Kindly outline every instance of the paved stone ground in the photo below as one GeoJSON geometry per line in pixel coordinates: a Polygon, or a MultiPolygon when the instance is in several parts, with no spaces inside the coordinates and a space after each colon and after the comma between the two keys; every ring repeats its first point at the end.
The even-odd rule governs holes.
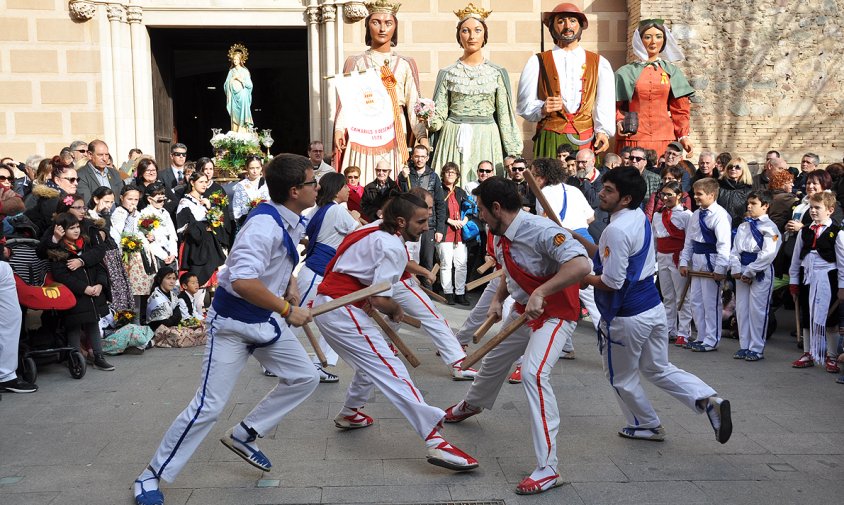
{"type": "MultiPolygon", "coordinates": [[[[321,385],[310,399],[293,412],[261,445],[275,465],[266,475],[243,462],[216,441],[271,388],[274,380],[261,375],[258,364],[251,360],[220,420],[176,482],[164,487],[168,505],[422,503],[502,500],[507,504],[756,504],[839,503],[844,475],[842,425],[844,388],[820,368],[794,370],[788,364],[799,355],[788,334],[792,313],[780,312],[780,329],[769,343],[764,362],[750,363],[730,359],[738,341],[725,339],[718,353],[691,353],[671,346],[670,357],[676,365],[698,374],[733,403],[735,431],[728,445],[717,444],[705,416],[698,416],[666,394],[646,386],[669,436],[664,443],[624,440],[615,434],[624,422],[603,373],[590,324],[581,322],[575,338],[577,360],[559,362],[552,375],[562,415],[559,443],[560,472],[571,484],[535,497],[518,497],[512,489],[534,467],[523,387],[505,384],[495,409],[444,431],[451,441],[479,459],[481,466],[476,472],[458,475],[426,463],[423,444],[396,410],[378,393],[366,409],[377,421],[370,429],[342,433],[331,422],[341,406],[350,371],[344,364],[336,369],[343,379],[339,385],[321,385]]],[[[38,383],[42,390],[32,395],[3,395],[0,406],[0,502],[5,505],[131,504],[131,481],[148,462],[166,427],[193,396],[199,375],[202,349],[154,349],[141,356],[114,357],[115,372],[90,371],[81,381],[74,381],[60,365],[42,367],[38,383]]],[[[424,363],[411,374],[429,402],[444,408],[461,399],[470,383],[452,381],[425,336],[403,332],[424,363]]],[[[454,326],[461,323],[467,312],[450,306],[444,310],[454,326]]]]}

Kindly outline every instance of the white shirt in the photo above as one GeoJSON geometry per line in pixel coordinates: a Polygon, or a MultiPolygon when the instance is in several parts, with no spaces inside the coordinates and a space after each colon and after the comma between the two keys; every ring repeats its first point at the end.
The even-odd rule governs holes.
{"type": "Polygon", "coordinates": [[[762,215],[758,221],[758,228],[763,236],[763,246],[759,247],[751,232],[750,223],[742,222],[738,228],[734,239],[730,259],[732,274],[740,273],[747,277],[752,277],[757,273],[767,269],[774,260],[782,244],[780,233],[777,227],[770,219],[768,215],[762,215]],[[746,266],[742,266],[740,262],[740,252],[757,253],[757,259],[746,266]]]}
{"type": "MultiPolygon", "coordinates": [[[[564,108],[573,114],[580,106],[582,98],[582,79],[586,56],[585,50],[580,46],[570,51],[554,46],[552,53],[558,74],[564,108]]],[[[593,111],[593,120],[595,131],[605,132],[611,139],[616,133],[615,111],[615,77],[611,66],[605,58],[599,57],[596,99],[593,111]]],[[[532,56],[526,63],[519,80],[517,104],[517,113],[527,121],[538,122],[544,118],[543,109],[545,102],[538,98],[539,64],[537,56],[532,56]]]]}
{"type": "Polygon", "coordinates": [[[179,168],[171,166],[171,170],[174,176],[174,178],[176,185],[177,185],[184,182],[184,173],[183,168],[179,168]]]}
{"type": "Polygon", "coordinates": [[[164,208],[158,209],[149,204],[140,214],[139,220],[149,216],[155,216],[159,218],[160,222],[160,226],[152,231],[154,241],[149,243],[150,251],[154,256],[162,260],[170,256],[178,256],[177,235],[172,219],[168,211],[164,208]]]}
{"type": "MultiPolygon", "coordinates": [[[[585,249],[568,232],[545,217],[533,215],[521,210],[505,231],[503,236],[510,240],[510,254],[514,262],[524,271],[538,277],[547,277],[557,273],[561,265],[579,256],[587,256],[585,249]],[[562,239],[557,237],[562,234],[562,239]]],[[[500,243],[501,237],[494,237],[496,259],[505,268],[508,292],[518,303],[526,304],[530,296],[508,273],[500,243]]]]}
{"type": "Polygon", "coordinates": [[[354,277],[367,286],[386,281],[390,282],[391,288],[377,296],[392,296],[392,285],[398,282],[406,268],[408,260],[408,254],[402,237],[379,230],[368,235],[352,245],[341,255],[337,258],[332,271],[346,274],[354,277]]]}
{"type": "MultiPolygon", "coordinates": [[[[610,223],[600,237],[598,252],[601,256],[603,266],[602,281],[606,286],[617,290],[621,288],[626,280],[630,257],[638,253],[644,246],[644,227],[648,224],[642,209],[622,209],[610,215],[610,223]]],[[[652,235],[648,251],[642,271],[638,280],[642,280],[651,277],[655,274],[657,266],[655,258],[655,245],[652,235]]]]}
{"type": "MultiPolygon", "coordinates": [[[[689,221],[693,214],[691,211],[678,204],[678,205],[671,209],[672,213],[670,221],[676,227],[681,230],[686,230],[689,221]]],[[[654,214],[652,224],[653,233],[656,238],[665,238],[670,236],[670,234],[666,228],[662,221],[662,211],[661,211],[654,214]]]]}
{"type": "MultiPolygon", "coordinates": [[[[818,274],[824,274],[833,269],[838,268],[838,274],[839,286],[844,286],[844,242],[844,233],[839,232],[836,238],[835,246],[836,258],[836,263],[830,263],[825,260],[814,250],[810,251],[801,261],[800,255],[804,246],[802,238],[802,233],[798,232],[789,270],[790,284],[799,284],[800,276],[800,268],[802,267],[805,273],[804,284],[809,285],[818,274]]],[[[818,235],[824,233],[827,227],[832,224],[832,220],[828,219],[821,223],[823,227],[819,230],[818,235]]],[[[833,296],[837,295],[833,292],[833,296]]]]}
{"type": "MultiPolygon", "coordinates": [[[[594,211],[580,190],[572,186],[565,184],[555,184],[557,185],[545,186],[541,190],[551,206],[554,213],[558,218],[563,207],[564,196],[566,200],[566,215],[562,222],[562,227],[573,230],[587,228],[589,219],[594,219],[594,211]]],[[[537,198],[536,205],[536,211],[537,215],[544,215],[546,211],[543,208],[541,203],[537,198]]]]}
{"type": "MultiPolygon", "coordinates": [[[[295,265],[288,255],[282,231],[273,216],[261,214],[250,217],[239,232],[226,262],[226,268],[219,271],[218,278],[219,285],[235,297],[239,295],[230,287],[234,281],[242,279],[256,279],[262,282],[275,296],[282,297],[286,291],[295,265]]],[[[286,207],[270,202],[279,212],[286,229],[294,244],[298,244],[304,233],[304,225],[299,223],[301,217],[286,207]]]]}
{"type": "MultiPolygon", "coordinates": [[[[716,237],[716,254],[710,256],[715,273],[725,275],[729,267],[729,262],[731,243],[731,218],[728,212],[714,201],[706,210],[710,211],[705,220],[706,225],[712,230],[716,237]]],[[[704,209],[700,208],[692,214],[686,229],[686,235],[684,247],[681,253],[679,263],[679,267],[689,267],[693,254],[693,242],[703,242],[704,238],[700,228],[699,215],[704,209]]]]}
{"type": "Polygon", "coordinates": [[[337,172],[333,167],[325,163],[323,159],[318,167],[314,169],[314,177],[318,182],[322,177],[322,176],[328,173],[337,172]]]}
{"type": "Polygon", "coordinates": [[[139,234],[137,225],[139,216],[139,212],[137,210],[130,214],[123,206],[118,206],[111,214],[111,226],[110,233],[111,237],[118,246],[118,249],[122,251],[121,239],[123,233],[135,234],[139,235],[145,250],[149,247],[145,236],[139,234]]]}
{"type": "MultiPolygon", "coordinates": [[[[327,210],[321,227],[316,238],[310,236],[308,240],[315,240],[320,243],[336,249],[347,235],[358,227],[359,223],[352,217],[348,210],[341,205],[335,204],[327,210]]],[[[317,208],[307,216],[310,219],[317,208]]]]}
{"type": "Polygon", "coordinates": [[[247,214],[251,210],[249,206],[250,202],[256,198],[260,198],[266,201],[270,200],[267,183],[265,183],[259,187],[260,177],[254,181],[247,179],[242,180],[235,185],[232,203],[233,218],[238,219],[247,214]]]}

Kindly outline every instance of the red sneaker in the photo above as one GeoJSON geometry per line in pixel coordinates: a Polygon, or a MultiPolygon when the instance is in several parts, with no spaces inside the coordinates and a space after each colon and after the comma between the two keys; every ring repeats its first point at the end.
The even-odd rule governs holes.
{"type": "Polygon", "coordinates": [[[347,416],[340,414],[337,415],[334,420],[336,428],[347,430],[363,428],[367,427],[373,424],[374,420],[369,416],[355,409],[355,414],[347,416]]]}
{"type": "Polygon", "coordinates": [[[800,358],[792,363],[792,368],[808,368],[814,366],[814,361],[810,353],[803,353],[800,358]]]}
{"type": "Polygon", "coordinates": [[[444,423],[458,423],[481,412],[481,409],[476,409],[469,407],[463,400],[457,404],[447,408],[445,411],[444,423]]]}
{"type": "Polygon", "coordinates": [[[837,362],[836,358],[831,357],[827,356],[825,363],[825,368],[828,373],[840,373],[840,368],[837,362]]]}
{"type": "Polygon", "coordinates": [[[686,337],[682,336],[677,336],[676,340],[674,341],[674,345],[680,347],[681,347],[685,346],[687,342],[686,337]]]}
{"type": "Polygon", "coordinates": [[[518,384],[522,382],[521,370],[521,366],[519,364],[514,371],[510,376],[508,380],[510,384],[518,384]]]}

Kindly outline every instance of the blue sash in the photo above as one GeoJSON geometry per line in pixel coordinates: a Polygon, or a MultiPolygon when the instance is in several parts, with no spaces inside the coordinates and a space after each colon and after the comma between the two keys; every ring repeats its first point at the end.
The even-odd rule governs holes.
{"type": "Polygon", "coordinates": [[[564,220],[567,212],[567,193],[565,188],[565,184],[562,184],[562,186],[564,194],[562,209],[559,214],[561,224],[564,220]]]}
{"type": "Polygon", "coordinates": [[[245,300],[230,293],[225,289],[219,286],[216,290],[212,303],[212,307],[219,316],[233,319],[248,324],[264,323],[270,320],[271,310],[261,308],[245,300]]]}
{"type": "Polygon", "coordinates": [[[595,242],[588,230],[588,228],[579,228],[579,229],[572,230],[581,236],[587,241],[593,244],[595,243],[595,242]]]}
{"type": "Polygon", "coordinates": [[[327,211],[336,203],[332,202],[319,208],[310,219],[306,229],[306,233],[309,239],[308,247],[306,249],[306,258],[305,262],[306,266],[319,275],[324,276],[325,270],[328,264],[336,254],[336,249],[316,241],[321,229],[327,211]]]}
{"type": "MultiPolygon", "coordinates": [[[[614,292],[595,289],[595,301],[603,319],[609,325],[615,316],[626,317],[634,316],[651,309],[661,303],[659,294],[652,277],[640,280],[649,251],[652,240],[651,225],[645,217],[644,243],[641,250],[629,258],[625,281],[620,290],[614,292]]],[[[594,260],[595,274],[600,275],[604,272],[599,250],[596,254],[594,260]]]]}
{"type": "MultiPolygon", "coordinates": [[[[758,227],[758,220],[751,218],[745,218],[745,221],[749,223],[750,230],[751,234],[760,250],[762,249],[764,238],[758,227]]],[[[758,253],[752,252],[746,252],[742,251],[740,254],[740,264],[745,267],[758,259],[758,253]]],[[[764,272],[758,272],[755,277],[758,282],[764,279],[764,272]]]]}
{"type": "Polygon", "coordinates": [[[245,222],[258,215],[268,215],[272,217],[281,229],[283,234],[284,245],[287,250],[287,254],[292,263],[294,268],[298,264],[299,256],[292,238],[287,231],[285,224],[278,210],[273,205],[263,202],[259,204],[249,213],[245,222]]]}
{"type": "Polygon", "coordinates": [[[705,217],[711,212],[706,209],[702,209],[699,213],[699,225],[703,240],[703,242],[693,241],[693,252],[696,254],[701,254],[705,255],[708,267],[710,272],[714,272],[714,268],[711,259],[711,254],[717,254],[717,250],[716,246],[717,242],[717,238],[713,230],[708,227],[705,222],[705,217]]]}

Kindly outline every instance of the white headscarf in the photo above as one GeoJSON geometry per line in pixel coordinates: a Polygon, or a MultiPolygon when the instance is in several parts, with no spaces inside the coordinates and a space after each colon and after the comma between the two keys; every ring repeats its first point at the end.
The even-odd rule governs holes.
{"type": "MultiPolygon", "coordinates": [[[[670,62],[676,62],[683,61],[685,58],[683,53],[667,26],[661,25],[665,33],[665,42],[664,47],[660,54],[663,59],[670,62]]],[[[642,42],[639,28],[637,28],[634,33],[632,41],[633,51],[636,57],[643,61],[648,61],[648,54],[642,42]]]]}

